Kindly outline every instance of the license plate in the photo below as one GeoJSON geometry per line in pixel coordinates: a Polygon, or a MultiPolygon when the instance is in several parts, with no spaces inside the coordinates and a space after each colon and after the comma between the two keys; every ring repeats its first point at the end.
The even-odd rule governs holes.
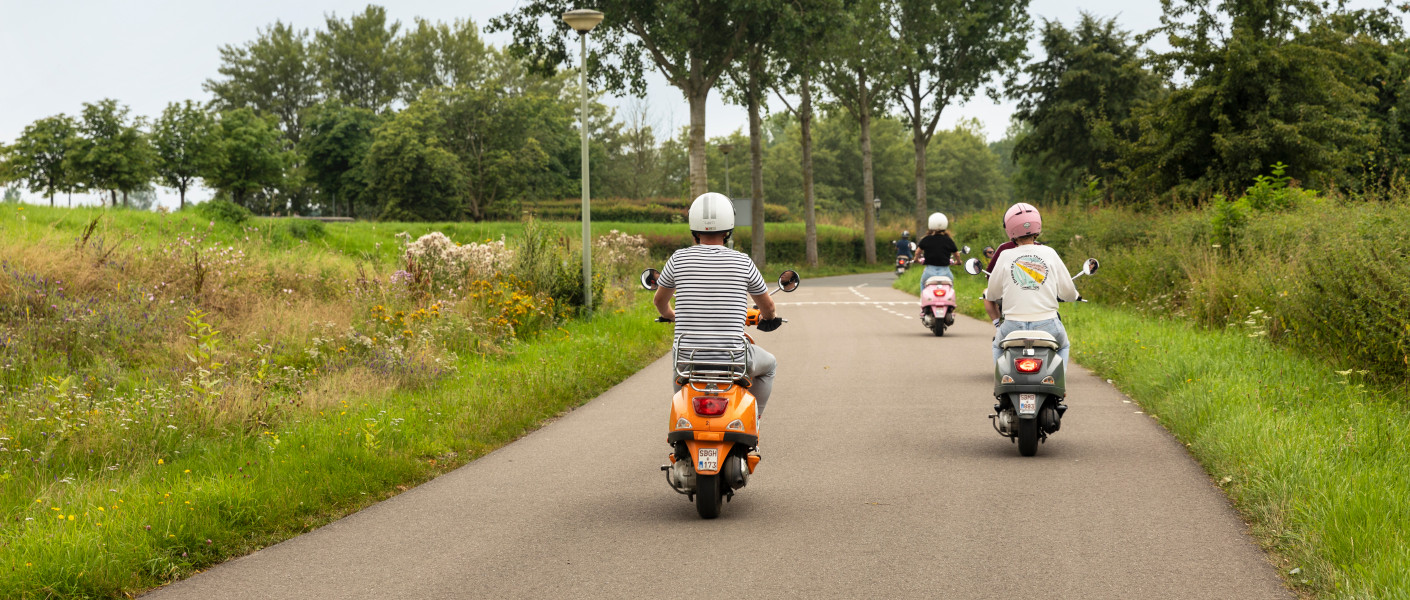
{"type": "Polygon", "coordinates": [[[698,452],[698,461],[697,470],[704,471],[713,471],[718,469],[718,449],[713,448],[707,449],[702,448],[698,452]]]}
{"type": "Polygon", "coordinates": [[[1037,411],[1036,394],[1019,394],[1019,414],[1035,414],[1037,411]]]}

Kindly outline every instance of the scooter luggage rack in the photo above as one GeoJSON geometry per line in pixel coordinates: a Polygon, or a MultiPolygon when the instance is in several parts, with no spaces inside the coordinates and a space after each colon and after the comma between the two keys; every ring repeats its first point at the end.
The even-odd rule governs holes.
{"type": "Polygon", "coordinates": [[[731,341],[737,341],[738,345],[723,346],[716,344],[690,344],[685,335],[676,343],[674,359],[677,376],[686,380],[693,391],[706,392],[706,386],[713,385],[721,391],[727,391],[739,382],[743,382],[746,386],[750,383],[749,372],[748,339],[741,335],[731,341]]]}

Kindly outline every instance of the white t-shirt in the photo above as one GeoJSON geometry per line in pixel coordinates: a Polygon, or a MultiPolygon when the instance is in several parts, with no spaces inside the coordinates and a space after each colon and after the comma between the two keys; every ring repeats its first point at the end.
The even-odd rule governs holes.
{"type": "Polygon", "coordinates": [[[1034,244],[1017,246],[1002,253],[989,278],[986,298],[994,302],[1002,301],[1003,316],[1006,320],[1025,321],[1039,321],[1058,318],[1058,300],[1073,301],[1078,297],[1071,275],[1055,250],[1048,246],[1034,244]]]}
{"type": "Polygon", "coordinates": [[[689,336],[688,344],[736,342],[743,333],[749,305],[749,296],[767,293],[767,286],[759,271],[747,255],[719,245],[696,245],[673,252],[658,279],[659,287],[675,289],[675,340],[678,344],[683,336],[689,336]]]}

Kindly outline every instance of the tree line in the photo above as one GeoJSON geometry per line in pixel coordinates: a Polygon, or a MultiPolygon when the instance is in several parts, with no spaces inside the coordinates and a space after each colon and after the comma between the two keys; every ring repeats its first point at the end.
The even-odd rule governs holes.
{"type": "MultiPolygon", "coordinates": [[[[930,210],[960,211],[1014,198],[1201,199],[1246,185],[1274,162],[1288,163],[1291,177],[1320,185],[1362,190],[1400,181],[1410,143],[1404,132],[1409,55],[1399,13],[1388,6],[1355,10],[1308,0],[1169,0],[1159,28],[1137,34],[1088,14],[1070,27],[1048,20],[1036,27],[1045,56],[1031,61],[1026,48],[1035,27],[1022,0],[531,0],[489,22],[489,30],[511,32],[515,41],[503,51],[484,44],[474,23],[391,22],[377,5],[344,19],[329,15],[323,30],[310,33],[276,22],[244,45],[223,47],[219,76],[206,82],[212,102],[172,104],[157,120],[128,119],[126,109],[110,100],[86,106],[81,117],[40,119],[6,150],[1,175],[46,192],[105,190],[113,203],[155,181],[182,192],[197,179],[256,211],[334,214],[403,219],[477,219],[523,200],[573,196],[579,179],[576,106],[574,34],[557,16],[572,8],[599,8],[607,17],[591,35],[587,72],[595,93],[644,95],[646,71],[659,71],[687,100],[690,124],[678,132],[659,131],[640,104],[621,115],[594,100],[589,116],[594,196],[690,196],[724,187],[719,168],[728,162],[736,193],[796,208],[807,224],[808,261],[816,260],[816,211],[863,212],[869,249],[874,247],[876,210],[911,213],[919,230],[930,210]],[[987,148],[972,123],[947,131],[938,127],[943,114],[981,94],[1016,98],[1019,109],[1007,136],[987,148]],[[748,133],[707,140],[704,102],[715,89],[749,113],[748,133]],[[1170,49],[1154,53],[1148,43],[1160,36],[1170,49]],[[720,142],[740,150],[724,159],[720,142]],[[766,114],[775,97],[785,110],[766,114]]],[[[763,227],[755,227],[752,247],[762,261],[763,227]]]]}

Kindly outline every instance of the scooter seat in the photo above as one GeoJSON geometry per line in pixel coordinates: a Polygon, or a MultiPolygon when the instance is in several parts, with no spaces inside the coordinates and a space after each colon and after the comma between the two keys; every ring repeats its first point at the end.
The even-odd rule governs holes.
{"type": "Polygon", "coordinates": [[[1020,330],[1009,333],[1000,344],[1000,348],[1023,347],[1043,347],[1056,350],[1060,347],[1052,334],[1043,331],[1029,330],[1020,330]]]}
{"type": "Polygon", "coordinates": [[[933,276],[926,279],[923,285],[927,287],[935,285],[953,285],[952,279],[944,276],[933,276]]]}

